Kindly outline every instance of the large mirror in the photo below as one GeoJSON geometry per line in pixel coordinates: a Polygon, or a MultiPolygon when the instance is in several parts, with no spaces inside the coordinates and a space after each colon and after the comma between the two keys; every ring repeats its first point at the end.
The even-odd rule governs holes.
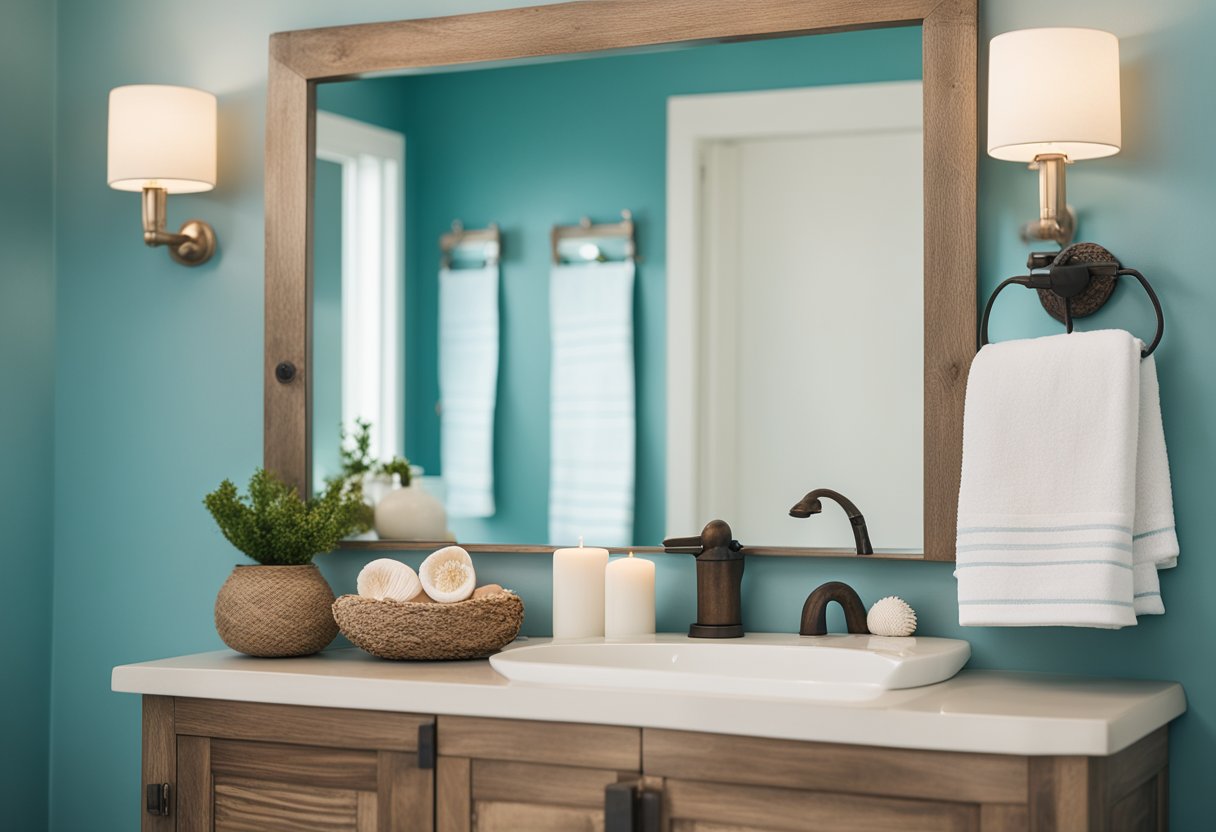
{"type": "Polygon", "coordinates": [[[576,544],[647,549],[721,516],[751,550],[845,554],[855,550],[854,525],[826,498],[822,514],[793,518],[789,509],[813,488],[840,491],[864,514],[876,555],[920,557],[945,539],[931,516],[942,500],[940,436],[953,430],[955,381],[945,396],[931,377],[944,356],[965,367],[965,332],[942,332],[974,321],[973,288],[963,288],[936,313],[928,295],[943,279],[925,266],[934,217],[925,215],[933,158],[925,113],[934,105],[926,27],[908,25],[724,43],[674,43],[658,49],[410,68],[316,84],[311,190],[307,478],[314,489],[335,477],[357,476],[376,511],[376,526],[359,545],[410,546],[446,538],[503,550],[576,544]]]}

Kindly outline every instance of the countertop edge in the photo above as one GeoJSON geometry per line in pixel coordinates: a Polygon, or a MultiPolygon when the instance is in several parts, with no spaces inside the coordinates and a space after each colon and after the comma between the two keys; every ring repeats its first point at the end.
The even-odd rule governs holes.
{"type": "MultiPolygon", "coordinates": [[[[950,682],[898,693],[904,696],[886,707],[765,698],[763,708],[755,708],[758,698],[523,684],[504,680],[491,671],[482,682],[371,678],[280,670],[174,666],[151,662],[114,667],[110,681],[114,692],[321,707],[612,725],[804,741],[987,754],[1110,756],[1186,712],[1185,694],[1179,683],[1159,683],[1112,718],[989,713],[951,712],[946,704],[932,710],[921,699],[949,691],[950,682]]],[[[989,671],[964,671],[954,679],[984,686],[989,671]]],[[[1002,674],[1000,678],[1035,679],[1036,674],[1002,674]]]]}

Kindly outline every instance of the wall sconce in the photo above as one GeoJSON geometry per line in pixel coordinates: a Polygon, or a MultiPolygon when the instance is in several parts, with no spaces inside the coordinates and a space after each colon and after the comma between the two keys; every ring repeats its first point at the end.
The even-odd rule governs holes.
{"type": "Polygon", "coordinates": [[[1008,32],[992,39],[989,46],[988,152],[993,158],[1030,163],[1030,169],[1039,171],[1040,195],[1040,219],[1022,226],[1022,240],[1053,240],[1063,248],[1073,240],[1077,218],[1066,200],[1065,168],[1074,161],[1110,156],[1121,150],[1119,46],[1117,37],[1109,32],[1083,28],[1042,28],[1008,32]]]}
{"type": "Polygon", "coordinates": [[[196,193],[212,190],[216,181],[216,97],[210,93],[185,87],[158,85],[132,85],[111,89],[109,99],[108,154],[108,184],[116,190],[142,192],[143,238],[148,246],[168,245],[171,258],[182,265],[201,265],[212,257],[216,249],[216,236],[208,223],[195,219],[186,222],[176,234],[165,230],[167,195],[171,193],[196,193]]]}

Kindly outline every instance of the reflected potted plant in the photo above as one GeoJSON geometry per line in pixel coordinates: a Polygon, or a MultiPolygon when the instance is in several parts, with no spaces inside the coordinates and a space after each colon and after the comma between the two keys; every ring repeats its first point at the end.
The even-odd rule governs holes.
{"type": "Polygon", "coordinates": [[[400,456],[387,461],[377,461],[371,453],[371,422],[356,418],[354,431],[349,434],[342,427],[340,453],[341,473],[326,483],[341,482],[348,488],[360,488],[367,504],[364,526],[359,531],[373,527],[380,539],[445,540],[449,538],[446,511],[441,501],[414,482],[424,471],[400,456]]]}
{"type": "Polygon", "coordinates": [[[296,490],[261,467],[250,478],[247,496],[239,494],[235,485],[227,479],[202,501],[228,541],[257,565],[237,565],[218,593],[215,608],[215,623],[222,641],[234,650],[254,656],[277,657],[312,655],[327,646],[338,633],[331,611],[335,595],[311,559],[316,555],[333,550],[344,537],[366,526],[366,509],[359,486],[349,487],[342,481],[331,482],[319,496],[305,502],[296,490]]]}

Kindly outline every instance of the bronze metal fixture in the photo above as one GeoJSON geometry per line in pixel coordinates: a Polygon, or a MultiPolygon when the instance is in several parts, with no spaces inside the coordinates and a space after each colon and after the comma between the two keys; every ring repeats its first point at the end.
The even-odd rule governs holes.
{"type": "Polygon", "coordinates": [[[744,547],[732,537],[731,529],[725,521],[713,520],[705,526],[699,537],[666,539],[662,542],[667,553],[693,554],[696,558],[697,590],[697,622],[690,625],[689,636],[696,638],[738,638],[744,635],[741,617],[741,582],[744,569],[744,547]]]}
{"type": "Polygon", "coordinates": [[[863,516],[856,506],[847,498],[835,491],[821,488],[809,492],[789,510],[790,517],[805,518],[822,512],[821,497],[827,497],[835,501],[845,510],[850,522],[855,540],[855,550],[858,555],[869,555],[874,553],[868,534],[868,530],[863,516]]]}
{"type": "Polygon", "coordinates": [[[827,635],[826,615],[827,605],[833,601],[840,604],[845,614],[847,631],[852,634],[869,634],[866,609],[857,592],[847,584],[837,581],[822,584],[810,593],[803,608],[799,633],[803,636],[827,635]]]}
{"type": "Polygon", "coordinates": [[[216,237],[212,228],[208,223],[195,219],[187,221],[176,234],[165,231],[167,194],[165,188],[145,187],[142,192],[142,214],[144,243],[150,247],[165,245],[169,247],[169,254],[174,261],[182,265],[195,266],[206,262],[214,255],[217,246],[216,237]]]}

